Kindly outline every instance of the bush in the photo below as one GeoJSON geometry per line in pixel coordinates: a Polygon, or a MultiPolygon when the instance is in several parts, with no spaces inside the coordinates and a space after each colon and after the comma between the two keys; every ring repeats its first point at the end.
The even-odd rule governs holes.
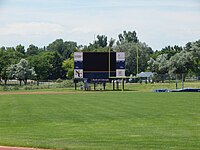
{"type": "Polygon", "coordinates": [[[26,86],[25,85],[24,90],[31,90],[34,89],[30,86],[26,86]]]}
{"type": "Polygon", "coordinates": [[[17,86],[19,85],[15,86],[14,85],[13,90],[19,90],[19,86],[17,86]]]}
{"type": "Polygon", "coordinates": [[[3,86],[3,91],[9,91],[9,87],[7,86],[3,86]]]}
{"type": "Polygon", "coordinates": [[[75,87],[74,86],[73,80],[65,80],[63,83],[63,88],[75,87]]]}
{"type": "Polygon", "coordinates": [[[58,83],[64,82],[63,81],[63,80],[59,78],[55,81],[58,83]]]}

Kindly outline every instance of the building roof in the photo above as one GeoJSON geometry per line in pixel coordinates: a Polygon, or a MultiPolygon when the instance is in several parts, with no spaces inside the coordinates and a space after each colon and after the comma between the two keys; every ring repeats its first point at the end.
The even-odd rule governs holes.
{"type": "Polygon", "coordinates": [[[153,77],[154,75],[154,73],[152,72],[142,72],[137,75],[139,77],[153,77]]]}

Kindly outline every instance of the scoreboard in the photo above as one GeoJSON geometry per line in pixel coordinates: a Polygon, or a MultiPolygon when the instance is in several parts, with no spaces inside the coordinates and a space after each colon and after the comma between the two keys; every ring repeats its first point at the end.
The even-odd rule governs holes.
{"type": "Polygon", "coordinates": [[[125,53],[123,52],[75,52],[74,55],[74,78],[77,79],[87,78],[90,79],[104,79],[117,78],[121,78],[125,76],[125,53]]]}

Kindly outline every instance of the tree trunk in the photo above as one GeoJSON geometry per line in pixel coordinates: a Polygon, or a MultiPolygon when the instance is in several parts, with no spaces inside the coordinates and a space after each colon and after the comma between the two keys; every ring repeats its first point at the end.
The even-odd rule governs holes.
{"type": "Polygon", "coordinates": [[[177,74],[176,75],[176,89],[178,89],[178,85],[177,74]]]}
{"type": "Polygon", "coordinates": [[[25,79],[24,82],[25,85],[27,85],[27,79],[25,79]]]}
{"type": "Polygon", "coordinates": [[[39,80],[37,80],[37,86],[39,86],[39,80]]]}
{"type": "Polygon", "coordinates": [[[184,89],[184,83],[185,79],[184,78],[184,74],[182,74],[182,89],[184,89]]]}
{"type": "Polygon", "coordinates": [[[161,82],[164,83],[164,75],[162,73],[160,77],[161,77],[161,82]]]}
{"type": "Polygon", "coordinates": [[[20,84],[21,87],[22,84],[22,80],[19,80],[20,84]]]}
{"type": "Polygon", "coordinates": [[[4,79],[4,82],[6,86],[7,84],[7,79],[4,79]]]}

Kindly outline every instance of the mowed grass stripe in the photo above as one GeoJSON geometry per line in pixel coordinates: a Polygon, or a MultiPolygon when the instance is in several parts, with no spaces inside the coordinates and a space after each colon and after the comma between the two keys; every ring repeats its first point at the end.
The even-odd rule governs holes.
{"type": "Polygon", "coordinates": [[[0,145],[22,146],[46,148],[81,149],[168,149],[199,149],[200,133],[200,93],[145,93],[123,92],[99,92],[95,93],[90,93],[63,95],[0,95],[0,145]]]}

